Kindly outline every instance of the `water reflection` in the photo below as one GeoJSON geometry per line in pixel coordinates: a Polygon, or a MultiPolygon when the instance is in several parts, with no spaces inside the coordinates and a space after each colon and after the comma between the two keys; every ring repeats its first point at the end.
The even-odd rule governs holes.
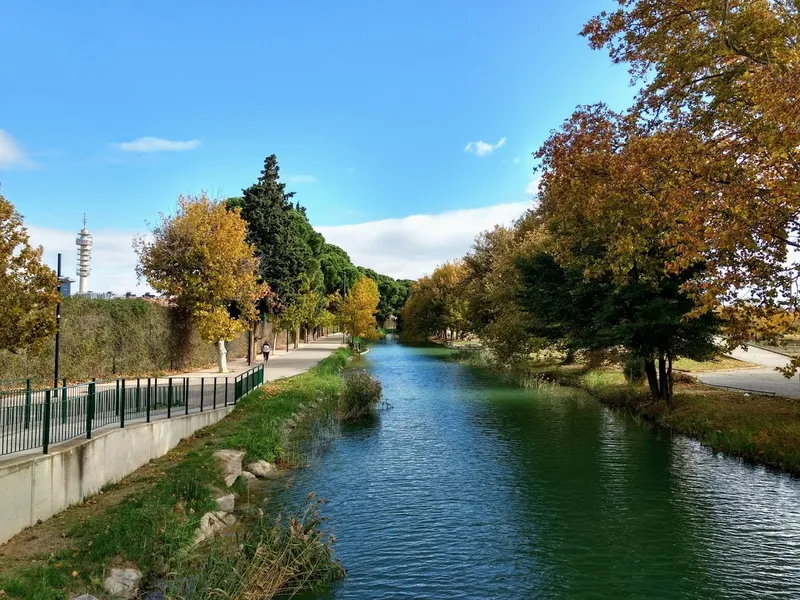
{"type": "Polygon", "coordinates": [[[311,468],[295,473],[292,489],[271,489],[266,502],[279,506],[299,503],[311,489],[330,501],[324,510],[338,539],[337,552],[349,571],[349,578],[334,589],[307,597],[347,599],[406,598],[800,598],[800,484],[796,480],[711,453],[690,440],[653,430],[605,409],[581,393],[557,388],[538,393],[508,387],[480,373],[439,359],[443,350],[386,344],[374,348],[367,356],[369,369],[381,380],[392,409],[382,412],[376,421],[343,428],[341,436],[311,468]]]}

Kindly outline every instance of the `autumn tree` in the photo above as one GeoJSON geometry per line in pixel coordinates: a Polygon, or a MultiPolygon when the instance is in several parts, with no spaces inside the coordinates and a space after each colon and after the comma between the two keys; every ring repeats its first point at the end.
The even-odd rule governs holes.
{"type": "Polygon", "coordinates": [[[646,361],[649,374],[654,376],[653,361],[659,362],[657,389],[660,397],[671,400],[671,363],[690,350],[685,338],[694,334],[698,351],[707,348],[707,332],[717,322],[712,318],[719,307],[718,271],[725,262],[715,252],[683,253],[694,241],[681,226],[690,216],[692,200],[713,193],[704,184],[720,163],[703,160],[706,149],[692,132],[678,129],[646,133],[626,116],[613,113],[601,105],[579,108],[560,130],[554,131],[536,155],[541,161],[540,201],[536,211],[549,236],[548,247],[558,267],[577,273],[590,284],[600,282],[612,287],[607,293],[628,297],[625,311],[609,303],[595,309],[607,319],[603,331],[612,331],[614,318],[643,323],[645,315],[654,321],[647,344],[634,337],[607,335],[608,344],[621,344],[646,361]],[[660,294],[673,302],[663,305],[663,319],[653,309],[660,294]],[[671,324],[659,328],[654,323],[671,324]],[[674,289],[679,281],[680,294],[674,289]],[[695,177],[702,169],[704,177],[695,177]]]}
{"type": "Polygon", "coordinates": [[[213,202],[203,193],[200,197],[180,197],[175,216],[161,215],[160,223],[152,230],[152,240],[142,237],[136,239],[134,245],[139,258],[137,275],[146,279],[153,289],[163,293],[189,314],[196,323],[203,339],[218,345],[219,372],[227,372],[225,341],[231,340],[257,317],[256,303],[267,294],[268,286],[258,282],[259,264],[252,245],[247,242],[247,223],[241,218],[239,209],[228,210],[224,203],[213,202]]]}
{"type": "Polygon", "coordinates": [[[674,185],[664,204],[665,212],[681,206],[669,234],[676,252],[669,265],[673,273],[697,260],[706,260],[707,272],[700,287],[697,280],[686,284],[709,306],[719,299],[732,308],[733,340],[744,341],[749,334],[745,325],[770,322],[753,316],[764,316],[769,309],[794,308],[798,265],[789,259],[789,249],[800,249],[800,70],[800,5],[794,0],[618,0],[619,9],[593,18],[582,31],[594,48],[607,48],[613,61],[629,65],[632,79],[642,86],[630,115],[649,135],[683,140],[668,148],[674,185]]]}
{"type": "Polygon", "coordinates": [[[528,324],[529,316],[520,304],[521,283],[516,261],[539,248],[544,240],[540,227],[525,227],[519,226],[513,227],[498,226],[477,236],[471,250],[464,258],[466,273],[462,295],[466,297],[468,328],[482,340],[500,362],[509,363],[525,357],[541,345],[541,340],[530,334],[528,324]]]}
{"type": "Polygon", "coordinates": [[[375,316],[380,298],[377,283],[368,277],[362,277],[355,284],[344,299],[341,308],[341,315],[345,332],[354,337],[362,337],[371,338],[376,335],[376,323],[375,316]]]}
{"type": "Polygon", "coordinates": [[[57,278],[55,272],[42,262],[42,248],[32,247],[22,217],[4,197],[0,196],[0,348],[16,353],[28,349],[36,349],[48,340],[55,330],[54,308],[59,298],[57,290],[57,278]]]}

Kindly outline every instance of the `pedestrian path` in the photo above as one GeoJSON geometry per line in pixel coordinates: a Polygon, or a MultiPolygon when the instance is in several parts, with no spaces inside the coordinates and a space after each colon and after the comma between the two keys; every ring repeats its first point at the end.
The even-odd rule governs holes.
{"type": "MultiPolygon", "coordinates": [[[[295,349],[272,351],[265,369],[265,381],[271,381],[300,374],[310,369],[343,345],[342,334],[340,333],[321,337],[306,344],[301,344],[295,349]]],[[[259,353],[249,366],[246,358],[232,360],[228,362],[228,376],[232,377],[242,373],[255,366],[263,363],[263,359],[259,353]]],[[[179,375],[176,377],[212,377],[220,375],[216,367],[207,368],[179,375]]]]}
{"type": "Polygon", "coordinates": [[[759,368],[740,369],[736,370],[694,373],[700,382],[708,385],[734,388],[752,392],[761,392],[785,397],[800,398],[800,376],[796,375],[789,380],[776,370],[776,367],[784,367],[791,361],[788,357],[763,349],[748,345],[747,350],[737,348],[729,354],[734,358],[758,365],[759,368]]]}

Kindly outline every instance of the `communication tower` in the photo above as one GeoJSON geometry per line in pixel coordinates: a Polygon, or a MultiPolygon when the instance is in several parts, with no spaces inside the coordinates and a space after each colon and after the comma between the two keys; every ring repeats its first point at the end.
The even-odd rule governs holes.
{"type": "Polygon", "coordinates": [[[83,223],[83,228],[79,233],[75,243],[78,247],[78,264],[76,273],[79,278],[79,294],[86,294],[88,291],[87,279],[91,272],[90,264],[92,245],[92,238],[86,227],[86,217],[84,214],[83,223]]]}

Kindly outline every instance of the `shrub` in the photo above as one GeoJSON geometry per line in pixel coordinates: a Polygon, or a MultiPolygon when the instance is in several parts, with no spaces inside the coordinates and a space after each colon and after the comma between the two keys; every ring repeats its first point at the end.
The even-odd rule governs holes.
{"type": "Polygon", "coordinates": [[[644,366],[644,362],[642,359],[631,356],[626,358],[623,370],[624,375],[627,382],[632,385],[641,385],[646,379],[646,372],[644,366]]]}
{"type": "Polygon", "coordinates": [[[341,398],[341,411],[343,420],[349,420],[356,419],[372,411],[380,399],[382,392],[382,387],[380,382],[372,377],[367,372],[359,370],[353,372],[347,376],[341,398]]]}

